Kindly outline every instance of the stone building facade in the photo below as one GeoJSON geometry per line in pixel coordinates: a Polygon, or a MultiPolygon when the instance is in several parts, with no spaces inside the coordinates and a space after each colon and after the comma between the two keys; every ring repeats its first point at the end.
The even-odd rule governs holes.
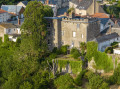
{"type": "Polygon", "coordinates": [[[48,31],[48,35],[47,39],[48,41],[48,45],[51,51],[54,47],[58,47],[58,48],[62,46],[63,45],[69,45],[71,47],[78,47],[80,46],[80,42],[85,42],[90,41],[98,36],[100,32],[100,23],[98,19],[94,18],[61,18],[55,17],[49,18],[50,17],[46,18],[48,23],[47,29],[48,31]]]}
{"type": "Polygon", "coordinates": [[[96,2],[96,0],[71,0],[69,3],[69,8],[74,8],[75,10],[75,14],[78,14],[82,16],[87,15],[92,15],[96,13],[105,13],[103,9],[99,4],[100,3],[96,2]]]}

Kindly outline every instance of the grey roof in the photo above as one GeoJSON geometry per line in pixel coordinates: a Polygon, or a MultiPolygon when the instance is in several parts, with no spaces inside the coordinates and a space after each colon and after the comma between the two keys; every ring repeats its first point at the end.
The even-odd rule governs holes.
{"type": "Polygon", "coordinates": [[[105,26],[107,22],[108,22],[110,18],[98,18],[104,26],[105,26]]]}
{"type": "Polygon", "coordinates": [[[119,37],[120,36],[116,33],[112,33],[107,35],[101,36],[93,40],[94,41],[95,41],[99,43],[110,40],[111,39],[119,37]]]}
{"type": "Polygon", "coordinates": [[[66,17],[43,17],[46,19],[61,19],[66,17]]]}
{"type": "Polygon", "coordinates": [[[2,9],[9,12],[19,13],[22,7],[23,6],[11,5],[2,5],[1,8],[2,9]]]}
{"type": "Polygon", "coordinates": [[[93,2],[93,0],[72,0],[71,2],[76,4],[78,6],[76,7],[82,10],[85,9],[83,10],[87,10],[89,7],[93,2]]]}
{"type": "Polygon", "coordinates": [[[28,3],[28,1],[20,1],[26,6],[28,3]]]}
{"type": "Polygon", "coordinates": [[[69,6],[58,9],[57,14],[57,16],[62,15],[66,12],[68,12],[66,11],[70,8],[68,7],[69,6]]]}

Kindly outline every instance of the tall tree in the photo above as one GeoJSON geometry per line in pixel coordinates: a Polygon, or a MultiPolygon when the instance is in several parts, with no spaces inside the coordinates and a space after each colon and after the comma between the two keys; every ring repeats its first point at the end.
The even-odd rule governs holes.
{"type": "Polygon", "coordinates": [[[29,56],[39,56],[40,58],[44,56],[45,52],[47,51],[46,32],[46,22],[44,18],[45,14],[44,7],[42,3],[40,2],[34,1],[30,1],[32,2],[29,2],[24,13],[24,15],[25,19],[23,24],[21,28],[22,32],[21,50],[23,53],[29,56]]]}

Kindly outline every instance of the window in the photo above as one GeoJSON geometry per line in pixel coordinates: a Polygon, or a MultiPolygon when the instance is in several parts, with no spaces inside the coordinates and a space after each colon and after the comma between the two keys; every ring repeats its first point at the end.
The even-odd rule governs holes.
{"type": "Polygon", "coordinates": [[[49,37],[51,33],[49,30],[48,33],[49,37]]]}
{"type": "Polygon", "coordinates": [[[74,47],[74,41],[72,41],[71,47],[74,47]]]}
{"type": "Polygon", "coordinates": [[[80,25],[81,24],[77,24],[77,29],[79,29],[80,25]]]}
{"type": "Polygon", "coordinates": [[[49,39],[48,41],[48,45],[50,45],[51,44],[49,39]]]}
{"type": "Polygon", "coordinates": [[[10,33],[11,29],[8,29],[8,33],[10,33]]]}
{"type": "Polygon", "coordinates": [[[47,27],[51,27],[50,23],[47,23],[47,27]]]}
{"type": "Polygon", "coordinates": [[[119,38],[116,39],[119,40],[119,38]]]}
{"type": "Polygon", "coordinates": [[[83,34],[82,33],[81,38],[83,38],[83,34]]]}
{"type": "Polygon", "coordinates": [[[76,37],[76,32],[73,32],[73,37],[76,37]]]}

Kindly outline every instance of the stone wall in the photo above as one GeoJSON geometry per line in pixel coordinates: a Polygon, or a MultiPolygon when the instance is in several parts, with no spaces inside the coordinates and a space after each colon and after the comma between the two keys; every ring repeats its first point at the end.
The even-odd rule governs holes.
{"type": "Polygon", "coordinates": [[[112,30],[112,34],[114,32],[118,33],[119,36],[120,34],[120,28],[114,28],[113,26],[112,30]]]}
{"type": "Polygon", "coordinates": [[[0,37],[2,37],[2,41],[4,41],[4,28],[0,27],[0,37]]]}

